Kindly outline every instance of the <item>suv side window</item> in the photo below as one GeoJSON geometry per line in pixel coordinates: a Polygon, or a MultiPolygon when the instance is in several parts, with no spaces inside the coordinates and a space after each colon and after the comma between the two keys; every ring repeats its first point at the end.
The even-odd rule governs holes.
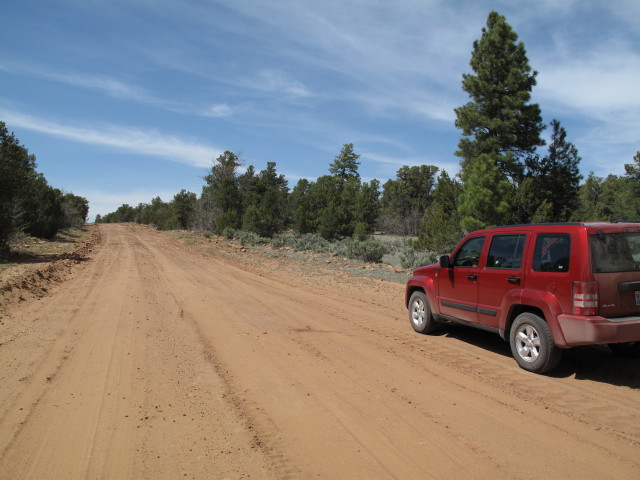
{"type": "Polygon", "coordinates": [[[515,234],[513,235],[499,235],[493,237],[487,259],[487,268],[506,269],[520,269],[522,261],[522,257],[526,238],[526,234],[515,234]]]}
{"type": "Polygon", "coordinates": [[[468,240],[458,251],[453,261],[453,267],[478,267],[479,260],[485,238],[483,237],[475,237],[468,240]]]}
{"type": "Polygon", "coordinates": [[[570,248],[570,235],[566,234],[540,234],[537,238],[535,247],[533,263],[533,270],[545,272],[565,272],[569,271],[570,248]]]}

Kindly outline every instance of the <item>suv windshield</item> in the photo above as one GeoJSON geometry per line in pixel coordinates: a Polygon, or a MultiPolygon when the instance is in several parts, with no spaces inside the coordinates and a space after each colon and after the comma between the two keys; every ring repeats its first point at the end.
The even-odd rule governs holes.
{"type": "Polygon", "coordinates": [[[632,271],[640,271],[640,233],[627,233],[605,234],[599,231],[597,235],[590,235],[590,239],[593,273],[600,273],[623,272],[632,271]]]}

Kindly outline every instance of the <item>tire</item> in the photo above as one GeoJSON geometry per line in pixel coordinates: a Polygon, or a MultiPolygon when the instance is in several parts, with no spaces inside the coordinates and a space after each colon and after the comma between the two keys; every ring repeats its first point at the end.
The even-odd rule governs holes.
{"type": "Polygon", "coordinates": [[[562,352],[559,348],[555,346],[547,323],[539,316],[530,312],[526,312],[519,315],[514,321],[510,331],[510,343],[512,354],[519,366],[525,370],[536,373],[544,373],[549,371],[556,367],[560,361],[562,352]]]}
{"type": "Polygon", "coordinates": [[[624,343],[619,343],[609,344],[609,348],[617,355],[628,358],[640,358],[640,342],[628,342],[624,343]]]}
{"type": "Polygon", "coordinates": [[[438,329],[438,325],[432,314],[426,295],[421,291],[415,291],[410,297],[408,309],[409,309],[409,320],[414,330],[419,333],[428,334],[435,332],[438,329]]]}

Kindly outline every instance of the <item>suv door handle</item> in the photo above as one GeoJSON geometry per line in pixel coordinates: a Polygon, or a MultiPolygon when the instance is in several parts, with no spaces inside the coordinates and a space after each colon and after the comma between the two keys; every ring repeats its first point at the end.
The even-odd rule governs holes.
{"type": "Polygon", "coordinates": [[[466,277],[467,279],[472,280],[476,280],[478,275],[476,274],[467,274],[466,277]]]}
{"type": "Polygon", "coordinates": [[[509,283],[514,284],[519,284],[520,282],[520,277],[514,276],[512,277],[507,277],[506,279],[509,283]]]}

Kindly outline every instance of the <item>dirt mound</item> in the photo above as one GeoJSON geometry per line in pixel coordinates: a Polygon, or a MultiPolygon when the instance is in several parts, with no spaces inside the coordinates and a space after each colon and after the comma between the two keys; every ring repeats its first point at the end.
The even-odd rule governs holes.
{"type": "Polygon", "coordinates": [[[59,284],[72,269],[72,267],[87,260],[94,247],[101,242],[100,230],[94,226],[88,226],[90,234],[74,239],[75,246],[69,251],[63,253],[50,255],[35,255],[19,258],[17,263],[5,269],[0,275],[0,316],[4,313],[9,306],[29,299],[40,298],[48,293],[53,286],[59,284]]]}

